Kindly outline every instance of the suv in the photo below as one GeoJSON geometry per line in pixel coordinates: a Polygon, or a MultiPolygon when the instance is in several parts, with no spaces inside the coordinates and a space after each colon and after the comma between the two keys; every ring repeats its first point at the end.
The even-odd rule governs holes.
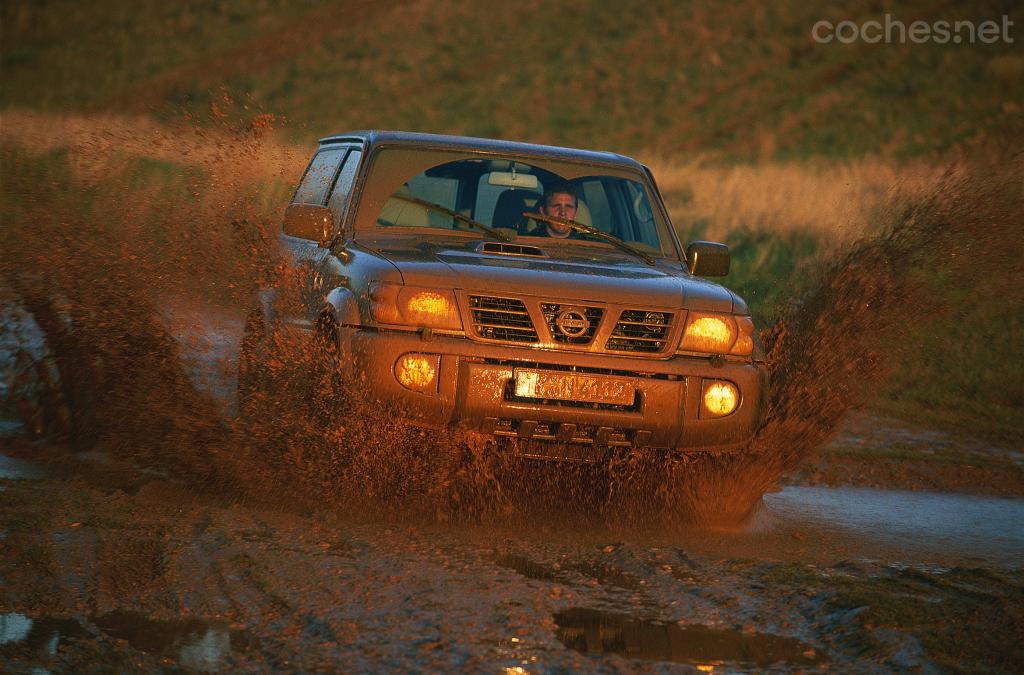
{"type": "Polygon", "coordinates": [[[729,248],[717,243],[691,242],[684,255],[649,168],[622,155],[494,140],[386,131],[359,131],[322,139],[286,212],[280,241],[291,264],[306,271],[310,282],[291,316],[282,316],[273,289],[263,289],[248,320],[240,369],[240,398],[254,385],[254,355],[275,326],[297,326],[317,336],[327,359],[330,354],[377,399],[395,402],[414,424],[440,429],[465,428],[474,440],[511,439],[518,453],[530,457],[597,461],[615,448],[650,447],[686,451],[721,451],[741,448],[761,423],[767,378],[764,355],[746,303],[730,290],[698,277],[728,274],[729,248]]]}

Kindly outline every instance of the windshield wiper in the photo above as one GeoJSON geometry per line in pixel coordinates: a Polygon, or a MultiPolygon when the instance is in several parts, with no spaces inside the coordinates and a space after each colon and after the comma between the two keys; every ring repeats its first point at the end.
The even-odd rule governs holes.
{"type": "Polygon", "coordinates": [[[615,236],[593,227],[575,221],[533,212],[525,212],[524,216],[550,223],[563,225],[595,237],[639,258],[651,266],[656,266],[655,260],[647,254],[615,236]]]}
{"type": "Polygon", "coordinates": [[[511,242],[512,238],[496,229],[472,219],[462,214],[435,203],[407,195],[393,194],[391,198],[422,206],[426,208],[449,216],[472,227],[475,227],[490,235],[495,238],[505,242],[511,242]]]}

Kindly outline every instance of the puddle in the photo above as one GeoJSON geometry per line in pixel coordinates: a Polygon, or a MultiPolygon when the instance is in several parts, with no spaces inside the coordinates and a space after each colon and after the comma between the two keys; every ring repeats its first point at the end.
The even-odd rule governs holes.
{"type": "Polygon", "coordinates": [[[587,654],[616,654],[629,658],[693,664],[703,671],[712,671],[722,666],[731,672],[737,667],[762,669],[772,666],[807,666],[819,663],[821,659],[812,647],[796,639],[772,635],[710,628],[702,625],[685,625],[641,620],[625,615],[584,608],[572,608],[555,614],[556,636],[566,647],[587,654]]]}
{"type": "Polygon", "coordinates": [[[792,521],[808,521],[852,531],[861,537],[892,545],[934,552],[955,558],[973,559],[982,558],[1018,565],[1024,556],[1024,500],[966,495],[883,490],[864,488],[826,488],[793,486],[763,497],[767,510],[774,517],[792,521]]]}
{"type": "Polygon", "coordinates": [[[208,622],[195,619],[172,621],[156,621],[131,612],[116,611],[93,619],[95,625],[112,638],[125,640],[134,648],[154,656],[174,659],[184,667],[202,671],[219,670],[226,656],[233,650],[243,650],[250,645],[251,639],[247,634],[237,631],[231,631],[225,622],[208,622]]]}
{"type": "Polygon", "coordinates": [[[524,556],[512,554],[499,555],[495,560],[495,564],[499,566],[512,570],[527,578],[547,582],[562,580],[563,576],[557,571],[550,567],[534,561],[524,556]]]}
{"type": "MultiPolygon", "coordinates": [[[[98,628],[109,637],[126,641],[133,648],[159,658],[170,658],[185,668],[200,671],[215,671],[223,668],[225,659],[230,652],[245,649],[251,646],[252,640],[248,635],[239,631],[231,631],[225,623],[203,621],[196,619],[176,621],[156,621],[130,612],[116,611],[90,620],[98,628]]],[[[90,638],[89,632],[76,620],[63,618],[32,619],[18,613],[0,614],[0,654],[11,651],[25,653],[44,658],[56,656],[61,640],[72,641],[90,638]]]]}
{"type": "Polygon", "coordinates": [[[22,422],[12,419],[0,419],[0,439],[10,439],[17,438],[23,435],[25,432],[22,422]]]}
{"type": "Polygon", "coordinates": [[[0,614],[0,654],[9,657],[18,654],[34,656],[39,658],[48,659],[56,656],[62,640],[71,641],[82,638],[88,637],[88,633],[77,620],[63,618],[47,618],[34,620],[20,613],[0,614]]]}
{"type": "Polygon", "coordinates": [[[46,472],[40,467],[28,461],[3,455],[0,455],[0,479],[15,480],[30,480],[41,479],[46,476],[46,472]]]}

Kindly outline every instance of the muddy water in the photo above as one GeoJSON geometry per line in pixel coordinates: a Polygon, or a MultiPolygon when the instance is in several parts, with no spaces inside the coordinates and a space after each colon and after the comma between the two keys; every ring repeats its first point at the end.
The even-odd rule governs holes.
{"type": "Polygon", "coordinates": [[[0,455],[0,479],[11,480],[26,480],[39,479],[46,476],[46,471],[40,466],[34,463],[19,458],[0,455]]]}
{"type": "MultiPolygon", "coordinates": [[[[252,648],[252,639],[240,631],[231,631],[225,622],[210,622],[198,620],[157,621],[132,612],[117,611],[89,618],[84,625],[75,619],[55,617],[32,619],[21,613],[0,614],[0,646],[4,646],[4,653],[11,658],[7,662],[9,666],[17,666],[23,659],[26,664],[56,658],[62,645],[98,638],[124,641],[133,648],[152,656],[173,661],[188,669],[205,672],[218,671],[224,664],[224,660],[232,651],[252,648]]],[[[37,667],[30,672],[47,672],[37,667]]]]}
{"type": "Polygon", "coordinates": [[[855,540],[882,545],[898,557],[901,552],[912,557],[934,557],[952,563],[985,561],[1013,565],[1024,565],[1024,500],[1017,499],[860,488],[791,487],[764,497],[764,511],[770,526],[805,525],[815,530],[829,529],[851,535],[855,540]]]}
{"type": "Polygon", "coordinates": [[[717,629],[701,625],[681,625],[671,622],[641,620],[627,615],[584,608],[572,608],[554,614],[558,639],[569,648],[590,655],[616,654],[636,659],[692,664],[701,670],[708,671],[727,664],[749,668],[808,666],[817,662],[817,653],[812,647],[795,639],[748,631],[717,629]]]}
{"type": "Polygon", "coordinates": [[[161,318],[178,343],[185,371],[191,382],[196,389],[212,396],[221,406],[221,414],[231,417],[237,414],[237,403],[236,399],[238,358],[239,348],[243,332],[243,311],[228,312],[209,308],[198,301],[178,297],[166,299],[161,305],[161,318]]]}

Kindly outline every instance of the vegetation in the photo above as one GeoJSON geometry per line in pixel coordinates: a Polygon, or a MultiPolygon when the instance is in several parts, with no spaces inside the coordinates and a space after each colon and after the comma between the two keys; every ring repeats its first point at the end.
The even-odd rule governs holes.
{"type": "Polygon", "coordinates": [[[368,3],[297,0],[207,0],[180,6],[154,1],[103,0],[89,5],[16,0],[3,6],[4,41],[0,47],[5,79],[0,106],[60,111],[144,111],[170,118],[185,110],[205,116],[228,96],[242,117],[262,110],[288,118],[291,138],[305,142],[332,130],[388,127],[489,136],[636,152],[648,149],[677,156],[699,154],[744,159],[928,155],[980,136],[1005,135],[1019,117],[1024,59],[1013,44],[815,44],[809,34],[816,20],[877,20],[887,13],[904,22],[942,19],[997,20],[1003,15],[1024,26],[1020,5],[1010,0],[957,1],[939,6],[929,0],[906,0],[888,5],[740,2],[725,8],[713,0],[644,3],[627,9],[608,0],[581,2],[528,0],[498,4],[456,0],[368,3]]]}

